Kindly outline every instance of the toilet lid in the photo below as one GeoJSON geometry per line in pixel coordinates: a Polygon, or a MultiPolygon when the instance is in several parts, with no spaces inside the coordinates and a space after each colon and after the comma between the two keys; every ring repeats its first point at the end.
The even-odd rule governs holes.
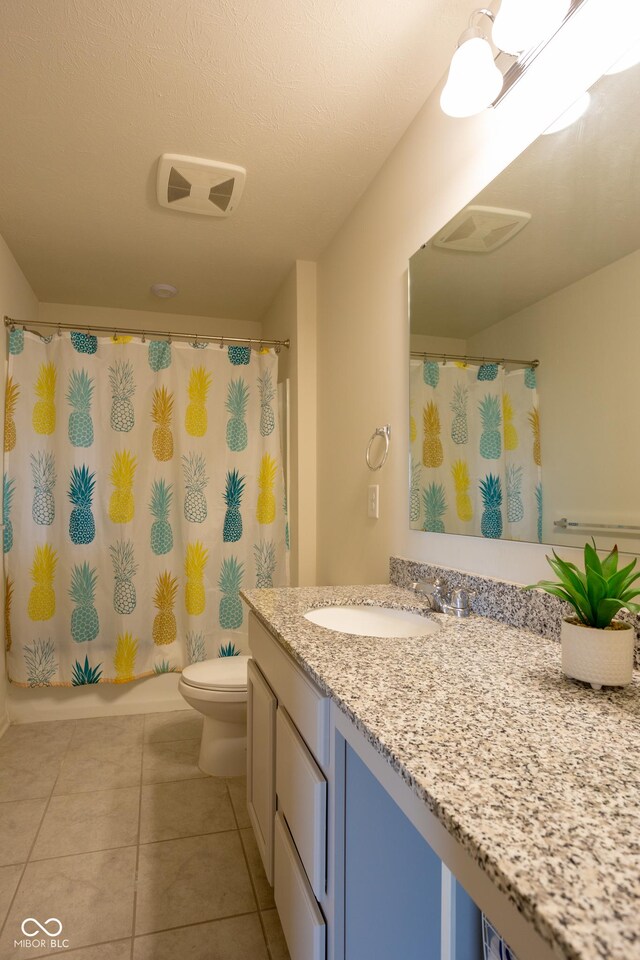
{"type": "Polygon", "coordinates": [[[245,690],[247,685],[247,665],[249,657],[245,655],[221,657],[194,663],[184,668],[182,675],[183,680],[188,684],[194,687],[208,689],[245,690]]]}

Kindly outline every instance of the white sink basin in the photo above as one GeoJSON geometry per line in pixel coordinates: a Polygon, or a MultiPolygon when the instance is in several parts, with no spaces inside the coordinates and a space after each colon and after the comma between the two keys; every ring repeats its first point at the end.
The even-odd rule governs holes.
{"type": "Polygon", "coordinates": [[[352,635],[395,638],[427,635],[437,632],[440,628],[440,623],[421,615],[401,610],[377,606],[362,606],[350,605],[344,606],[325,607],[311,610],[304,614],[305,618],[315,624],[331,630],[352,635]]]}

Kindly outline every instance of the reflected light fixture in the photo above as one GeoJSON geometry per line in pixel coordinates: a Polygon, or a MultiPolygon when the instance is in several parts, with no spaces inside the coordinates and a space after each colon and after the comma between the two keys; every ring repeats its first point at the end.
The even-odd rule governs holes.
{"type": "Polygon", "coordinates": [[[482,8],[472,12],[469,22],[469,26],[460,37],[457,48],[452,58],[447,79],[440,98],[440,104],[444,113],[452,117],[461,118],[475,115],[489,107],[501,91],[503,83],[503,75],[494,62],[493,52],[487,36],[474,22],[478,17],[486,17],[493,22],[494,16],[490,10],[482,8]]]}
{"type": "Polygon", "coordinates": [[[579,119],[587,110],[590,104],[591,98],[589,92],[585,92],[549,126],[543,132],[544,135],[552,134],[560,131],[568,127],[579,119]]]}
{"type": "Polygon", "coordinates": [[[543,41],[551,37],[562,23],[571,5],[571,0],[508,0],[501,0],[500,8],[495,17],[492,33],[492,39],[495,46],[505,53],[516,56],[539,45],[543,41]]]}

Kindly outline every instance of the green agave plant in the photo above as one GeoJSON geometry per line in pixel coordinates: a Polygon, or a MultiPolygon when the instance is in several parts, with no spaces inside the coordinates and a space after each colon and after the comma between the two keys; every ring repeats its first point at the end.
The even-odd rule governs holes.
{"type": "Polygon", "coordinates": [[[634,613],[640,613],[640,605],[632,602],[634,598],[640,595],[640,589],[632,586],[640,577],[640,573],[633,573],[636,563],[636,559],[618,571],[619,556],[617,546],[601,561],[596,551],[596,545],[594,540],[592,545],[586,542],[584,550],[584,573],[574,564],[561,559],[553,550],[553,558],[547,556],[547,561],[558,577],[558,582],[542,581],[526,588],[531,589],[538,587],[567,602],[573,607],[580,622],[584,625],[600,629],[606,629],[620,609],[625,608],[634,613]]]}

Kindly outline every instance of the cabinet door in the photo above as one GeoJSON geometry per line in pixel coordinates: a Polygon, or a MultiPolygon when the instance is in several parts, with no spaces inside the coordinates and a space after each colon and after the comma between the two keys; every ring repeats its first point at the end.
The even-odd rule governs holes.
{"type": "Polygon", "coordinates": [[[275,732],[277,699],[252,658],[248,663],[247,708],[248,739],[247,762],[247,802],[249,815],[268,881],[273,885],[273,847],[275,804],[275,732]]]}

